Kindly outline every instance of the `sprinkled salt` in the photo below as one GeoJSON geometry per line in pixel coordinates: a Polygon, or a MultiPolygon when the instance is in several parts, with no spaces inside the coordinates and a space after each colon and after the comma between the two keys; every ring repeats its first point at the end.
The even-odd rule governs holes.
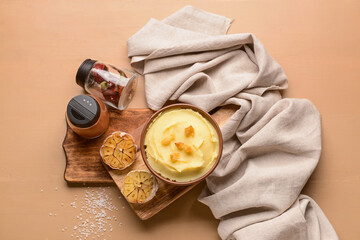
{"type": "Polygon", "coordinates": [[[95,190],[93,189],[85,190],[84,195],[79,198],[79,202],[77,202],[77,197],[75,194],[75,201],[70,204],[72,206],[76,209],[76,205],[81,206],[80,213],[76,217],[80,222],[74,227],[72,231],[74,236],[78,239],[86,239],[91,238],[95,239],[95,237],[100,238],[100,236],[104,236],[104,233],[108,230],[112,233],[113,227],[110,221],[117,221],[116,216],[114,215],[110,215],[110,212],[118,211],[117,207],[113,205],[112,201],[112,197],[106,192],[106,187],[100,187],[95,190]]]}

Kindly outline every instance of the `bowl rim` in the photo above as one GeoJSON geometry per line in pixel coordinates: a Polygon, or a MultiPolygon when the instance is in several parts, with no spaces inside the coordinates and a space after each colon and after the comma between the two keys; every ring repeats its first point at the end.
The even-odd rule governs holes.
{"type": "Polygon", "coordinates": [[[170,184],[180,186],[184,186],[191,185],[195,183],[198,183],[203,180],[214,171],[218,164],[221,158],[223,149],[223,140],[221,131],[219,126],[210,114],[203,110],[191,104],[183,103],[175,103],[177,104],[172,104],[164,107],[154,113],[151,117],[145,124],[142,130],[140,140],[140,148],[142,157],[144,162],[147,167],[157,178],[170,184]],[[148,127],[159,114],[170,109],[177,109],[175,108],[186,109],[191,109],[199,113],[212,124],[216,131],[218,136],[219,142],[219,153],[215,161],[212,166],[205,174],[198,178],[190,181],[183,182],[179,182],[166,178],[162,176],[153,169],[147,159],[144,142],[148,127]]]}

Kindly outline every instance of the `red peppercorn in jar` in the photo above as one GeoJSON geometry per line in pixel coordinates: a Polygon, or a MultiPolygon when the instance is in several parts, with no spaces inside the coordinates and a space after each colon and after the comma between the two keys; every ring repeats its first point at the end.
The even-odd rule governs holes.
{"type": "Polygon", "coordinates": [[[78,70],[76,76],[76,80],[77,84],[84,88],[87,92],[99,98],[107,104],[112,107],[116,108],[120,110],[126,109],[133,97],[136,88],[137,82],[137,74],[129,70],[124,68],[120,69],[110,64],[106,64],[95,60],[87,59],[81,64],[78,70]]]}

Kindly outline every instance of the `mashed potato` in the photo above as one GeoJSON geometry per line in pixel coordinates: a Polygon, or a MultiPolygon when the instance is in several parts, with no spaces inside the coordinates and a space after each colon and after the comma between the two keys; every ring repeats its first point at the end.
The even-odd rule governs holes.
{"type": "Polygon", "coordinates": [[[159,114],[152,122],[149,126],[145,138],[146,154],[149,163],[154,170],[166,178],[180,182],[185,182],[197,179],[203,175],[211,168],[219,153],[219,139],[216,131],[210,122],[197,112],[191,109],[172,109],[159,114]]]}

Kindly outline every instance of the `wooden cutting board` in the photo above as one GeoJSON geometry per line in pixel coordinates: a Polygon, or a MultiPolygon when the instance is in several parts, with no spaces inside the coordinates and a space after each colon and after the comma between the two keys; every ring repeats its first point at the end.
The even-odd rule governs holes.
{"type": "MultiPolygon", "coordinates": [[[[68,183],[110,183],[114,182],[120,189],[124,178],[129,171],[140,169],[147,169],[143,161],[140,152],[134,164],[124,170],[115,170],[110,168],[102,163],[99,151],[101,145],[106,137],[115,131],[122,131],[130,133],[134,138],[137,145],[140,146],[140,136],[142,127],[154,112],[148,109],[129,109],[124,111],[110,110],[110,124],[109,128],[105,134],[98,138],[90,140],[83,139],[77,135],[67,126],[66,136],[63,142],[63,147],[66,157],[66,165],[64,177],[68,183]]],[[[151,217],[163,209],[171,203],[194,187],[196,185],[181,187],[168,184],[158,179],[159,187],[157,194],[152,200],[144,204],[129,204],[141,220],[145,220],[151,217]]],[[[212,115],[216,122],[221,126],[234,113],[234,107],[229,106],[222,108],[212,115]]]]}

